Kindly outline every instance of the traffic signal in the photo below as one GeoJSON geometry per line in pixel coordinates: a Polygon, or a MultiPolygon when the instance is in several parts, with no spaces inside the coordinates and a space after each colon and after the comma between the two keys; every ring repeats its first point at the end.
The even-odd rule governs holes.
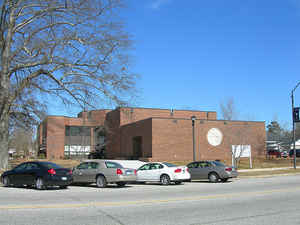
{"type": "Polygon", "coordinates": [[[293,110],[293,118],[294,122],[300,122],[299,113],[300,109],[299,111],[300,108],[299,107],[295,107],[293,110]]]}

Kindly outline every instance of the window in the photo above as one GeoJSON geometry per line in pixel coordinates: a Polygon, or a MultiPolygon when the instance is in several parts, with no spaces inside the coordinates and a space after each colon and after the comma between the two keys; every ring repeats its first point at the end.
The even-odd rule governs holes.
{"type": "Polygon", "coordinates": [[[27,163],[24,163],[14,168],[15,171],[20,171],[25,170],[26,166],[27,168],[27,163]]]}
{"type": "Polygon", "coordinates": [[[199,165],[199,167],[204,168],[210,167],[211,166],[210,163],[206,162],[200,162],[199,165]]]}
{"type": "Polygon", "coordinates": [[[164,167],[160,164],[156,163],[152,164],[151,163],[150,168],[151,170],[156,169],[161,169],[164,167]]]}
{"type": "Polygon", "coordinates": [[[216,161],[212,162],[217,166],[226,167],[223,163],[216,161]]]}
{"type": "Polygon", "coordinates": [[[98,167],[98,163],[94,162],[89,163],[91,164],[91,168],[93,169],[97,169],[98,167]]]}
{"type": "Polygon", "coordinates": [[[26,169],[27,170],[39,169],[39,166],[35,163],[28,163],[26,169]]]}
{"type": "Polygon", "coordinates": [[[162,163],[168,167],[176,167],[178,166],[170,163],[163,162],[165,163],[162,163]]]}
{"type": "Polygon", "coordinates": [[[88,169],[88,163],[83,163],[78,166],[77,165],[77,169],[88,169]]]}
{"type": "Polygon", "coordinates": [[[198,168],[199,167],[199,163],[195,162],[191,163],[186,167],[191,168],[198,168]]]}
{"type": "Polygon", "coordinates": [[[62,167],[54,163],[48,162],[40,162],[41,165],[49,169],[53,169],[51,168],[56,169],[62,168],[62,167]]]}
{"type": "Polygon", "coordinates": [[[143,165],[143,166],[138,169],[140,170],[150,170],[150,165],[152,164],[145,164],[147,165],[143,165]]]}
{"type": "Polygon", "coordinates": [[[65,129],[65,136],[91,136],[91,129],[90,127],[82,126],[66,126],[65,129]]]}
{"type": "Polygon", "coordinates": [[[120,164],[113,162],[105,162],[107,168],[123,168],[120,164]]]}

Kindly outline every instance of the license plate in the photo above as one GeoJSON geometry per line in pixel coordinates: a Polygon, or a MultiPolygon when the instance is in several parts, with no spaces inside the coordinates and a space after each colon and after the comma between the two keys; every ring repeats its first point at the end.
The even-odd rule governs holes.
{"type": "Polygon", "coordinates": [[[66,179],[67,181],[67,177],[62,177],[61,179],[65,181],[66,179]]]}
{"type": "Polygon", "coordinates": [[[130,175],[134,173],[130,171],[126,171],[126,175],[130,175]]]}

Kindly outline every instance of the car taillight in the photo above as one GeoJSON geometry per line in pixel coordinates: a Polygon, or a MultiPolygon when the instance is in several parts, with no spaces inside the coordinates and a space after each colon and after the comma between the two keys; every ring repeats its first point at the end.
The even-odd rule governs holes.
{"type": "Polygon", "coordinates": [[[189,171],[187,167],[186,170],[187,173],[189,171]]]}
{"type": "Polygon", "coordinates": [[[137,170],[135,168],[134,173],[136,176],[137,174],[137,170]]]}
{"type": "Polygon", "coordinates": [[[53,169],[49,169],[48,172],[49,174],[54,175],[56,174],[56,171],[52,168],[53,169]]]}
{"type": "Polygon", "coordinates": [[[118,175],[122,175],[123,174],[122,170],[118,168],[116,172],[117,174],[118,175]]]}
{"type": "Polygon", "coordinates": [[[72,175],[72,170],[71,171],[70,169],[69,174],[72,175]]]}
{"type": "Polygon", "coordinates": [[[231,172],[232,170],[233,169],[229,167],[225,169],[226,171],[231,172]]]}
{"type": "Polygon", "coordinates": [[[180,173],[182,170],[179,168],[174,171],[176,173],[180,173]]]}

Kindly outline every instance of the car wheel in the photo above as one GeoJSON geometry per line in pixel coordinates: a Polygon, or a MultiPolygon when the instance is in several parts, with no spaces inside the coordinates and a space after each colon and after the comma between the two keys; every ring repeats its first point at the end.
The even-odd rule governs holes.
{"type": "Polygon", "coordinates": [[[219,178],[218,174],[217,174],[213,172],[214,173],[210,173],[208,178],[210,182],[214,183],[218,182],[219,178]]]}
{"type": "Polygon", "coordinates": [[[60,189],[67,189],[69,187],[66,185],[62,185],[64,186],[59,186],[60,189]]]}
{"type": "Polygon", "coordinates": [[[167,175],[165,174],[161,176],[160,181],[162,185],[169,185],[170,183],[170,177],[167,175]]]}
{"type": "Polygon", "coordinates": [[[44,182],[42,178],[37,178],[35,184],[36,189],[39,190],[43,190],[44,188],[44,182]]]}
{"type": "Polygon", "coordinates": [[[4,178],[3,176],[2,182],[4,186],[5,187],[9,187],[10,186],[10,182],[9,177],[5,176],[4,178]]]}
{"type": "Polygon", "coordinates": [[[105,188],[107,186],[107,182],[104,176],[100,175],[98,177],[97,175],[96,182],[97,187],[101,188],[105,188]]]}
{"type": "Polygon", "coordinates": [[[176,186],[177,185],[179,185],[183,182],[179,181],[175,181],[176,186]]]}
{"type": "Polygon", "coordinates": [[[117,182],[118,187],[123,187],[127,184],[125,182],[117,182]]]}
{"type": "Polygon", "coordinates": [[[228,180],[228,178],[222,178],[221,181],[223,182],[227,182],[228,180]]]}

